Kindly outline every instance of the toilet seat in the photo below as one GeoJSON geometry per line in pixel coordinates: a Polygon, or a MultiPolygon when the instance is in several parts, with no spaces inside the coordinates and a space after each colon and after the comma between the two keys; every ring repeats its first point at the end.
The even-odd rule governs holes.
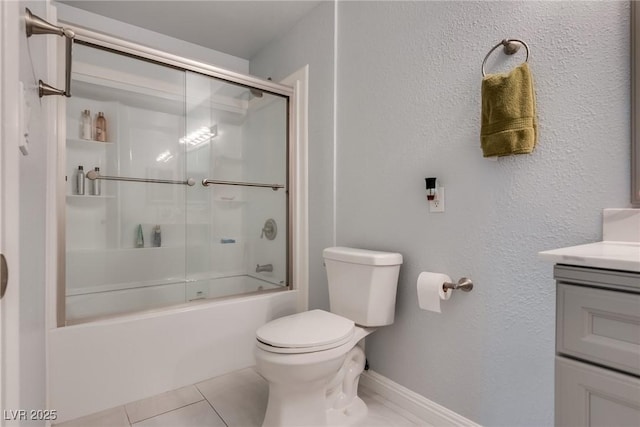
{"type": "Polygon", "coordinates": [[[355,325],[353,321],[332,313],[321,310],[313,310],[306,312],[300,313],[276,319],[260,327],[256,332],[258,348],[275,353],[306,353],[322,351],[338,347],[350,341],[354,336],[355,325]]]}

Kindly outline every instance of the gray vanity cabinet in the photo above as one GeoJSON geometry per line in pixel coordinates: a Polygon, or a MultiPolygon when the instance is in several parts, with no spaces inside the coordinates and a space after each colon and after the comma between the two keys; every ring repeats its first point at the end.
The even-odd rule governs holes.
{"type": "Polygon", "coordinates": [[[554,271],[557,287],[555,402],[555,422],[557,426],[640,426],[640,273],[561,265],[556,265],[554,271]]]}

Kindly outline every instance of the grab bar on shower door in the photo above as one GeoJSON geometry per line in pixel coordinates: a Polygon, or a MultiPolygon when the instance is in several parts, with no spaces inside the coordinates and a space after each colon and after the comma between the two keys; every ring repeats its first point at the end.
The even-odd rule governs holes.
{"type": "Polygon", "coordinates": [[[227,181],[220,180],[202,179],[202,185],[206,187],[210,185],[224,185],[241,186],[254,187],[271,188],[274,192],[281,188],[284,188],[284,185],[278,184],[265,184],[249,182],[227,181]]]}
{"type": "Polygon", "coordinates": [[[194,186],[196,182],[194,178],[189,178],[185,181],[175,180],[153,179],[149,179],[129,177],[124,177],[110,176],[100,175],[94,170],[87,172],[86,177],[90,180],[106,180],[119,181],[136,182],[153,183],[176,184],[183,185],[194,186]]]}

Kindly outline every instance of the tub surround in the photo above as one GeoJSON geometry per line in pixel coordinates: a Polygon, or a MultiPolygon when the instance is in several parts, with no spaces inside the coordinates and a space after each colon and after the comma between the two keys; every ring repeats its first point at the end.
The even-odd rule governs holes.
{"type": "Polygon", "coordinates": [[[640,209],[604,209],[603,214],[603,241],[599,242],[540,252],[539,255],[541,259],[560,264],[567,264],[606,269],[640,272],[640,209]]]}

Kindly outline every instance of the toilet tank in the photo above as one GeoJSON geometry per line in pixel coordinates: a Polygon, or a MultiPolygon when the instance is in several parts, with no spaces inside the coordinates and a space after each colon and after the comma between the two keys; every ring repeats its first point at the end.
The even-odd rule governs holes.
{"type": "Polygon", "coordinates": [[[323,254],[327,272],[331,312],[352,320],[358,325],[369,327],[388,325],[394,323],[396,293],[400,266],[403,260],[401,254],[342,247],[333,247],[324,249],[323,254]]]}

